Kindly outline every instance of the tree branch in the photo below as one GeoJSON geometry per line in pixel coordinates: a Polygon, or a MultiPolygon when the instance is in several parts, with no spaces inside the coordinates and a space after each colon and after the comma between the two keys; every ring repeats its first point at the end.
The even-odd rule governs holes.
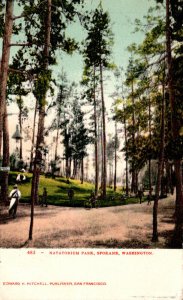
{"type": "Polygon", "coordinates": [[[32,80],[36,79],[36,76],[38,75],[35,74],[33,69],[27,70],[21,70],[10,68],[8,68],[8,72],[10,72],[20,74],[25,75],[27,79],[32,80]]]}
{"type": "Polygon", "coordinates": [[[13,43],[8,45],[10,46],[8,47],[15,46],[22,46],[23,47],[28,46],[32,46],[32,43],[13,43]]]}
{"type": "Polygon", "coordinates": [[[25,13],[22,13],[22,14],[18,16],[14,16],[12,19],[13,21],[18,19],[21,18],[25,17],[25,13]]]}
{"type": "Polygon", "coordinates": [[[27,74],[28,72],[24,70],[19,70],[11,68],[8,68],[8,72],[19,73],[23,74],[27,74]]]}

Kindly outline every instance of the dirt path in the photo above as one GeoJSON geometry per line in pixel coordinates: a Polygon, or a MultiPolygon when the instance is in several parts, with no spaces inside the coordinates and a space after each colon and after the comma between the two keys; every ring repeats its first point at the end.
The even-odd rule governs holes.
{"type": "Polygon", "coordinates": [[[96,248],[100,247],[105,248],[160,248],[166,248],[167,237],[169,237],[174,226],[172,217],[175,203],[172,196],[159,201],[159,231],[160,235],[158,244],[151,244],[152,226],[152,210],[153,204],[148,206],[147,203],[114,207],[93,209],[58,207],[54,206],[42,207],[35,207],[35,213],[33,237],[33,241],[26,243],[28,236],[30,220],[30,205],[21,204],[18,208],[17,219],[7,218],[7,210],[1,214],[0,243],[0,247],[7,248],[31,247],[42,248],[64,248],[87,247],[96,248]]]}

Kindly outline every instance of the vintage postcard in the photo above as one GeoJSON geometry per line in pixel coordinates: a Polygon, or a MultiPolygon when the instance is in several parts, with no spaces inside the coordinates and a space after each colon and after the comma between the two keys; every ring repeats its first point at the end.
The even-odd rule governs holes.
{"type": "Polygon", "coordinates": [[[182,42],[183,10],[182,1],[162,0],[30,0],[2,0],[0,6],[0,197],[0,300],[134,300],[183,299],[182,277],[183,273],[183,186],[183,110],[182,99],[183,69],[182,42]]]}

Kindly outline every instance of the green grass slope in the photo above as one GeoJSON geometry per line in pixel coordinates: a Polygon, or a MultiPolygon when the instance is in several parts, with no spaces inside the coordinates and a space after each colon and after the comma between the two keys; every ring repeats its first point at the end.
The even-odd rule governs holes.
{"type": "MultiPolygon", "coordinates": [[[[70,179],[68,184],[66,178],[58,177],[54,179],[50,178],[45,178],[45,176],[41,174],[40,178],[39,191],[39,195],[41,196],[43,192],[43,188],[46,187],[48,196],[48,204],[54,205],[65,206],[72,206],[79,207],[84,206],[87,201],[90,197],[91,191],[94,191],[94,185],[85,181],[82,185],[79,180],[74,180],[70,179]],[[73,188],[74,192],[74,198],[70,201],[68,197],[68,190],[73,188]]],[[[112,189],[107,189],[107,200],[100,200],[99,206],[102,207],[109,206],[113,206],[126,204],[139,203],[139,199],[132,197],[125,200],[127,201],[122,201],[121,198],[122,193],[118,190],[115,194],[112,189]]],[[[32,173],[26,173],[26,182],[18,185],[22,195],[21,202],[31,203],[30,202],[31,189],[31,185],[32,173]]],[[[9,192],[13,186],[16,182],[17,172],[10,172],[9,177],[9,192]]],[[[145,201],[145,198],[142,200],[145,201]]]]}

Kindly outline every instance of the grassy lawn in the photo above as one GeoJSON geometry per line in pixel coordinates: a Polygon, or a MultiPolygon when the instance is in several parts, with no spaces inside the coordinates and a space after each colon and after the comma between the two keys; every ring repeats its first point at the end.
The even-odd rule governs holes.
{"type": "MultiPolygon", "coordinates": [[[[45,178],[45,175],[40,175],[39,195],[42,195],[44,186],[47,188],[48,198],[48,204],[63,206],[69,206],[82,207],[90,197],[91,191],[94,191],[94,185],[85,181],[82,185],[79,180],[74,180],[70,179],[68,184],[66,178],[58,177],[54,179],[50,178],[45,178]],[[72,201],[69,200],[67,192],[70,188],[74,190],[74,196],[72,201]]],[[[137,203],[139,203],[139,199],[134,197],[129,198],[122,202],[121,197],[122,193],[119,188],[115,194],[112,189],[108,188],[107,191],[107,200],[99,200],[99,206],[102,207],[122,205],[137,203]]],[[[19,184],[19,188],[22,195],[21,202],[30,202],[31,188],[31,183],[32,173],[26,173],[26,178],[27,178],[25,183],[19,184]]],[[[9,179],[9,192],[13,186],[16,182],[17,172],[10,172],[9,179]]],[[[146,197],[144,197],[142,202],[146,201],[146,197]]]]}

